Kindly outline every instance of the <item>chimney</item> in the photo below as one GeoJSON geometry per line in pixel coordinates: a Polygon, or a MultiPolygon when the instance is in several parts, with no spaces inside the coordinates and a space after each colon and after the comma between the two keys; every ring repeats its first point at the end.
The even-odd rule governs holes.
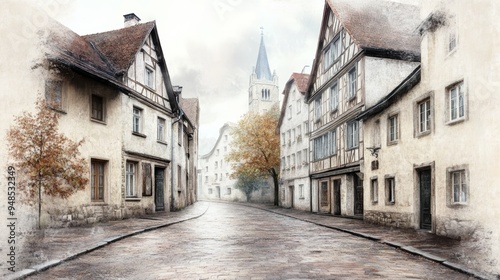
{"type": "Polygon", "coordinates": [[[129,14],[124,15],[124,27],[128,27],[136,25],[140,22],[140,18],[133,13],[129,13],[129,14]]]}

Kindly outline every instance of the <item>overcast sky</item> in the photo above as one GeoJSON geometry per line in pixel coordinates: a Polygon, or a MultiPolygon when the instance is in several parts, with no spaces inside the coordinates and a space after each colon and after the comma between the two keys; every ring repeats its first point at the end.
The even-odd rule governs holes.
{"type": "MultiPolygon", "coordinates": [[[[80,35],[102,32],[123,27],[123,15],[132,12],[141,18],[141,22],[156,21],[162,46],[173,85],[183,85],[183,97],[199,97],[201,111],[200,120],[200,155],[209,152],[223,124],[227,122],[236,122],[248,109],[248,97],[249,77],[256,63],[262,27],[271,71],[275,70],[279,78],[280,93],[292,72],[301,72],[305,65],[311,66],[315,54],[324,4],[324,0],[145,0],[138,1],[107,0],[54,0],[42,7],[54,18],[80,35]]],[[[310,67],[304,70],[309,74],[310,67]]]]}

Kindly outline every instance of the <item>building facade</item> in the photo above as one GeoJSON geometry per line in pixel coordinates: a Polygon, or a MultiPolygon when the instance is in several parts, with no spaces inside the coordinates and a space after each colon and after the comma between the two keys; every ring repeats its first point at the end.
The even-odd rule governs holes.
{"type": "Polygon", "coordinates": [[[318,45],[309,83],[306,98],[309,106],[310,150],[310,165],[312,211],[337,215],[363,217],[363,183],[364,177],[361,171],[361,165],[365,156],[365,147],[362,127],[356,118],[364,109],[374,103],[390,89],[394,87],[416,67],[420,58],[419,51],[419,35],[409,36],[411,30],[417,28],[419,21],[419,11],[417,7],[397,3],[382,1],[371,2],[370,7],[366,8],[367,3],[362,1],[332,1],[326,0],[318,45]]]}
{"type": "MultiPolygon", "coordinates": [[[[13,122],[13,116],[20,115],[22,111],[32,111],[38,95],[53,103],[52,109],[60,115],[59,131],[74,141],[85,140],[79,151],[88,163],[88,187],[64,200],[46,196],[42,197],[42,226],[76,225],[181,208],[195,201],[194,192],[181,199],[171,194],[182,192],[187,193],[189,184],[181,184],[171,179],[178,176],[178,170],[171,167],[174,164],[194,176],[196,167],[184,160],[180,162],[173,158],[174,154],[186,153],[183,144],[173,144],[171,139],[179,137],[179,131],[173,129],[181,122],[186,128],[181,132],[193,136],[196,132],[196,123],[185,115],[177,97],[181,93],[172,86],[159,39],[155,21],[139,24],[139,17],[129,13],[125,18],[125,28],[85,36],[81,36],[52,20],[31,35],[31,39],[18,50],[7,50],[5,54],[14,51],[29,54],[24,63],[12,63],[14,73],[22,73],[25,85],[3,84],[5,92],[16,92],[19,98],[11,95],[5,99],[10,108],[3,111],[6,121],[0,128],[5,132],[13,122]]],[[[35,225],[38,214],[24,208],[26,227],[35,225]]],[[[196,154],[197,140],[192,137],[190,144],[191,150],[196,154]]],[[[7,145],[0,147],[0,154],[8,158],[7,145]]],[[[6,164],[13,164],[16,159],[9,158],[6,164]]]]}
{"type": "Polygon", "coordinates": [[[360,116],[363,121],[366,135],[377,135],[368,145],[377,148],[373,156],[367,156],[364,165],[365,187],[365,219],[377,223],[425,230],[436,234],[474,242],[474,246],[482,248],[482,255],[471,261],[471,266],[498,274],[500,270],[500,229],[496,220],[500,213],[494,201],[499,191],[496,187],[499,183],[496,164],[500,149],[496,136],[500,131],[500,127],[495,120],[499,83],[500,59],[491,46],[498,45],[499,29],[483,23],[495,20],[495,12],[500,12],[500,4],[492,2],[483,2],[472,9],[470,3],[455,1],[423,1],[420,24],[422,65],[412,73],[398,86],[360,116]],[[478,48],[478,43],[487,38],[488,44],[478,48]]]}
{"type": "Polygon", "coordinates": [[[293,73],[287,83],[283,92],[284,98],[282,105],[278,127],[280,131],[281,138],[281,143],[280,152],[281,156],[280,187],[280,205],[284,207],[310,211],[311,206],[308,162],[309,150],[308,108],[304,98],[306,92],[309,75],[305,74],[293,73]]]}

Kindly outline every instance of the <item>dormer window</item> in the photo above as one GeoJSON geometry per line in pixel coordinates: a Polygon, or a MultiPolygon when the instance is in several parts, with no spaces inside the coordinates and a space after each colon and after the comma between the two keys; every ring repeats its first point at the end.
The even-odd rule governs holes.
{"type": "Polygon", "coordinates": [[[155,89],[155,80],[154,78],[155,76],[153,68],[146,66],[145,69],[145,85],[149,87],[150,88],[155,89]]]}

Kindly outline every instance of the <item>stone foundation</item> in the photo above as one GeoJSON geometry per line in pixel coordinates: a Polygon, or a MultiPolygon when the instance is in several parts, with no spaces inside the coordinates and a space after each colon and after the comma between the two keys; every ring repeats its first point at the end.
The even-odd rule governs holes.
{"type": "Polygon", "coordinates": [[[391,212],[369,211],[364,211],[364,220],[371,223],[400,228],[412,228],[412,214],[406,213],[391,212]]]}
{"type": "Polygon", "coordinates": [[[51,228],[79,226],[112,220],[122,219],[126,217],[124,214],[124,210],[115,205],[82,205],[75,207],[71,207],[64,209],[51,209],[46,212],[50,218],[50,220],[46,226],[51,228]]]}

